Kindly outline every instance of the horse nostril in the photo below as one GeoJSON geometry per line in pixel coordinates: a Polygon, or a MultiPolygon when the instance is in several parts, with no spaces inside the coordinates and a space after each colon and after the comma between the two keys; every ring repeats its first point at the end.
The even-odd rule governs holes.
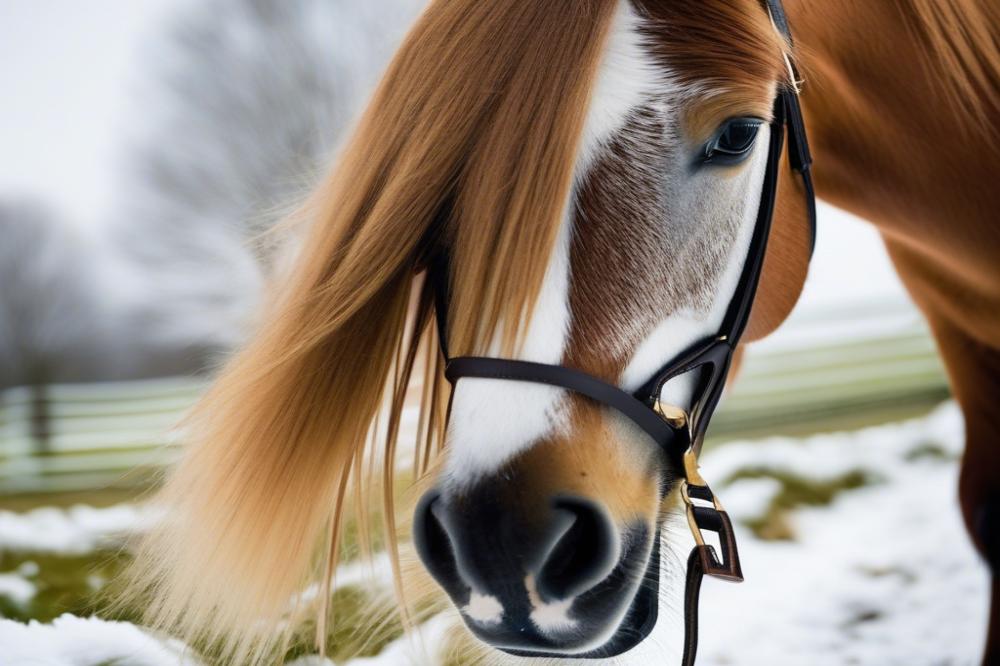
{"type": "Polygon", "coordinates": [[[617,563],[619,548],[615,530],[608,516],[594,504],[583,499],[563,497],[555,500],[553,504],[557,512],[570,514],[572,521],[557,539],[541,567],[536,579],[537,590],[544,599],[564,599],[580,594],[605,579],[617,563]]]}
{"type": "Polygon", "coordinates": [[[432,490],[422,498],[415,513],[413,525],[414,545],[427,570],[460,608],[468,604],[472,592],[500,600],[506,615],[514,621],[520,616],[527,616],[538,602],[563,601],[588,590],[607,578],[618,562],[620,548],[617,533],[606,513],[595,504],[577,497],[558,497],[552,501],[550,510],[531,515],[521,508],[496,501],[496,496],[456,499],[432,490]]]}
{"type": "Polygon", "coordinates": [[[425,494],[419,503],[414,516],[413,527],[414,544],[418,554],[431,575],[451,594],[462,587],[452,543],[436,512],[440,505],[440,492],[432,491],[425,494]]]}

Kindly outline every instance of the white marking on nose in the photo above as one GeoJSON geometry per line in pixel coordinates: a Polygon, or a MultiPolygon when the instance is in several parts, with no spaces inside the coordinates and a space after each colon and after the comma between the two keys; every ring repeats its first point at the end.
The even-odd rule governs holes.
{"type": "Polygon", "coordinates": [[[544,632],[557,632],[571,630],[577,626],[578,621],[568,616],[568,612],[575,598],[571,598],[546,603],[539,596],[533,575],[528,575],[525,580],[525,584],[530,602],[533,608],[529,616],[533,623],[544,632]]]}
{"type": "Polygon", "coordinates": [[[501,621],[504,609],[503,606],[497,598],[493,596],[483,594],[473,591],[470,596],[469,603],[464,607],[463,612],[471,619],[482,624],[496,624],[501,621]]]}

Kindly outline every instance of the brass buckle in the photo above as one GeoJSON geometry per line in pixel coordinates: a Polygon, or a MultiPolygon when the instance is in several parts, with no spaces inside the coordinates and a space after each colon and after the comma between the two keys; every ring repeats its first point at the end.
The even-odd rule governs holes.
{"type": "MultiPolygon", "coordinates": [[[[734,534],[731,522],[721,503],[700,474],[694,445],[693,441],[683,456],[684,479],[679,490],[685,504],[688,523],[695,540],[703,572],[707,575],[734,582],[742,582],[743,578],[734,534]],[[703,534],[705,530],[718,533],[723,557],[719,559],[713,546],[706,543],[703,534]],[[696,500],[710,502],[711,506],[695,505],[696,500]]],[[[657,400],[653,404],[654,411],[672,427],[679,430],[686,428],[690,431],[691,423],[686,411],[679,407],[657,400]]]]}
{"type": "Polygon", "coordinates": [[[673,428],[679,430],[685,428],[688,424],[688,417],[685,410],[677,406],[661,401],[658,398],[653,404],[653,410],[666,422],[673,428]]]}
{"type": "Polygon", "coordinates": [[[743,577],[734,532],[729,518],[717,496],[713,493],[698,471],[698,463],[693,449],[688,449],[683,458],[685,478],[681,485],[681,495],[685,504],[688,523],[694,538],[704,574],[732,582],[743,582],[743,577]],[[720,560],[714,547],[705,541],[703,530],[718,533],[722,556],[720,560]],[[708,506],[696,504],[695,500],[712,504],[708,506]]]}

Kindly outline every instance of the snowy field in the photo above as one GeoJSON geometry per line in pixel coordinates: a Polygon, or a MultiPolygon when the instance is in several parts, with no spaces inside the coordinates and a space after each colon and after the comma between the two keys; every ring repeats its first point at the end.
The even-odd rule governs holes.
{"type": "MultiPolygon", "coordinates": [[[[715,447],[704,456],[703,469],[737,523],[746,582],[738,586],[707,579],[703,588],[700,664],[830,664],[929,665],[977,663],[987,612],[987,573],[966,539],[955,500],[956,473],[962,438],[961,416],[954,404],[946,403],[925,418],[848,433],[819,435],[800,440],[777,438],[756,442],[734,442],[715,447]]],[[[152,637],[131,624],[65,614],[48,623],[0,620],[0,664],[62,666],[96,666],[109,663],[150,666],[202,663],[176,643],[152,637]]],[[[0,512],[0,552],[75,557],[87,550],[114,547],[124,532],[140,529],[156,517],[129,504],[104,508],[38,509],[24,513],[0,512]]],[[[427,646],[445,646],[452,619],[438,616],[423,627],[421,641],[403,638],[385,643],[378,655],[345,661],[354,664],[438,664],[442,658],[427,646]]],[[[19,558],[18,568],[0,573],[0,601],[25,608],[45,586],[45,571],[30,559],[19,558]]],[[[676,656],[677,615],[666,611],[651,642],[625,664],[676,656]]],[[[357,564],[338,579],[367,588],[388,584],[383,567],[374,566],[375,580],[367,581],[357,564]]],[[[671,529],[665,572],[689,548],[684,528],[671,529]]],[[[98,578],[90,582],[96,592],[105,581],[98,578]]],[[[680,585],[665,586],[676,594],[680,585]]]]}

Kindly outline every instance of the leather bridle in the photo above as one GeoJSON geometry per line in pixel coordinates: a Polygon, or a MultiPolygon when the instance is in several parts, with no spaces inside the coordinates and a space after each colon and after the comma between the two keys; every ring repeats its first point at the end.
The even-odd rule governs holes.
{"type": "MultiPolygon", "coordinates": [[[[789,165],[803,180],[813,246],[815,242],[816,208],[810,169],[811,161],[797,90],[797,75],[791,62],[787,61],[792,80],[779,88],[770,125],[769,148],[757,217],[740,279],[718,333],[695,344],[665,364],[637,391],[630,393],[582,371],[564,366],[498,358],[463,356],[449,359],[444,343],[447,290],[446,262],[435,265],[440,337],[447,362],[445,375],[457,391],[460,378],[470,377],[538,383],[567,389],[620,412],[653,438],[670,462],[683,472],[680,488],[690,528],[697,543],[688,557],[685,591],[685,632],[683,665],[694,664],[697,646],[698,599],[703,575],[740,583],[743,577],[731,522],[717,497],[699,473],[697,461],[708,425],[721,396],[735,350],[747,324],[765,258],[775,201],[784,136],[787,127],[789,165]],[[670,380],[693,371],[701,371],[689,410],[660,402],[661,390],[670,380]],[[718,534],[722,559],[702,534],[707,531],[718,534]]],[[[585,655],[565,655],[575,657],[608,657],[630,648],[645,638],[655,625],[659,567],[659,538],[656,534],[646,585],[652,585],[652,605],[640,626],[633,629],[626,640],[585,655]]],[[[762,0],[777,30],[791,44],[791,33],[780,0],[762,0]]]]}

